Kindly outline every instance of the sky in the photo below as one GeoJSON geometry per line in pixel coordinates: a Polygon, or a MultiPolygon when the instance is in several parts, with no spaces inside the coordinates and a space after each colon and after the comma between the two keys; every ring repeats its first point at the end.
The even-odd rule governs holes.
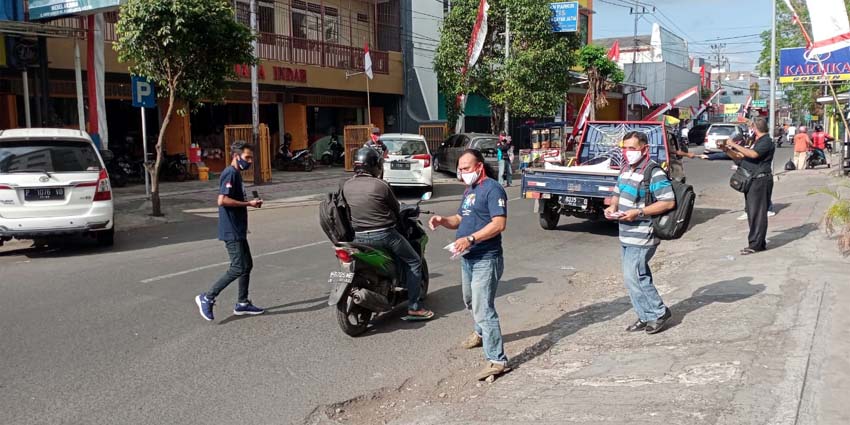
{"type": "MultiPolygon", "coordinates": [[[[638,24],[638,35],[647,35],[651,33],[652,24],[658,22],[662,27],[687,40],[691,56],[714,60],[709,46],[713,43],[726,43],[724,54],[729,59],[731,71],[753,71],[758,60],[762,45],[758,35],[761,31],[770,29],[771,21],[771,0],[639,0],[640,4],[645,5],[648,13],[640,17],[638,24]],[[652,14],[652,6],[656,6],[656,11],[652,14]]],[[[634,32],[634,15],[630,15],[630,7],[634,7],[635,0],[594,0],[593,38],[602,38],[632,36],[634,32]]]]}

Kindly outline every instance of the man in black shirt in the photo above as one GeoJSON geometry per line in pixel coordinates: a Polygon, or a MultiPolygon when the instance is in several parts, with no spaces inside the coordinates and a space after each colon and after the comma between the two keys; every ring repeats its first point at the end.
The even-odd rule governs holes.
{"type": "Polygon", "coordinates": [[[354,160],[355,176],[344,183],[343,192],[351,213],[351,221],[355,234],[354,242],[363,244],[388,251],[401,260],[405,268],[408,291],[408,317],[415,320],[426,320],[432,318],[434,313],[424,308],[420,300],[422,272],[420,257],[410,244],[396,229],[400,214],[400,204],[387,183],[379,178],[383,170],[383,160],[377,151],[372,148],[365,147],[358,150],[354,160]]]}
{"type": "Polygon", "coordinates": [[[775,146],[768,133],[768,124],[766,118],[758,117],[753,122],[755,131],[756,143],[750,148],[732,143],[726,145],[729,155],[734,159],[741,158],[740,166],[751,173],[753,180],[748,190],[745,194],[746,209],[749,226],[748,247],[741,251],[740,255],[747,255],[766,250],[766,239],[768,220],[768,210],[772,194],[773,186],[772,163],[775,150],[775,146]]]}

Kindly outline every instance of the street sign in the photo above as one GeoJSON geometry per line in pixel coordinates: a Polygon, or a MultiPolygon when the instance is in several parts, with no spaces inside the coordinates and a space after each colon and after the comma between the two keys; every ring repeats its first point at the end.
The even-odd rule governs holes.
{"type": "Polygon", "coordinates": [[[765,99],[761,99],[757,100],[753,100],[751,104],[752,108],[763,108],[767,107],[767,100],[765,99]]]}
{"type": "Polygon", "coordinates": [[[579,5],[577,1],[573,1],[571,2],[564,2],[550,3],[550,8],[553,14],[552,19],[553,32],[578,32],[578,19],[579,5]]]}
{"type": "Polygon", "coordinates": [[[29,20],[36,20],[53,18],[75,14],[89,14],[107,9],[116,9],[126,1],[118,0],[78,0],[74,1],[60,0],[30,0],[28,5],[29,7],[29,20]]]}
{"type": "Polygon", "coordinates": [[[152,108],[156,107],[156,102],[153,84],[143,77],[132,75],[131,80],[132,106],[135,107],[148,108],[152,108]]]}

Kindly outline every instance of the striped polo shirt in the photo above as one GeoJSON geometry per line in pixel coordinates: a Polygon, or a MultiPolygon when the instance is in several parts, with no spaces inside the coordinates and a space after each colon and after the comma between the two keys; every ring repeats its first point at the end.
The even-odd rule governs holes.
{"type": "MultiPolygon", "coordinates": [[[[634,169],[627,167],[622,171],[618,179],[618,183],[614,191],[619,198],[618,211],[623,212],[633,209],[645,208],[647,195],[646,191],[647,187],[651,190],[656,200],[661,201],[674,201],[675,197],[670,181],[665,173],[660,167],[656,167],[653,172],[649,186],[643,183],[645,167],[645,163],[641,162],[634,169]]],[[[637,219],[631,222],[619,221],[619,235],[621,244],[631,246],[650,246],[657,245],[661,242],[654,234],[651,219],[647,218],[637,219]]],[[[647,167],[656,165],[655,161],[649,160],[647,167]]]]}

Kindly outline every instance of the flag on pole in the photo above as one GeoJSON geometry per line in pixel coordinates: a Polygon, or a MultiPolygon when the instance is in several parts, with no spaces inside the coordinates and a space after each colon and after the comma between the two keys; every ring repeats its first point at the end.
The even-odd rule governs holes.
{"type": "Polygon", "coordinates": [[[640,93],[641,104],[648,108],[652,108],[652,103],[645,93],[645,90],[641,90],[640,93]]]}
{"type": "Polygon", "coordinates": [[[786,5],[792,14],[792,22],[798,25],[802,32],[806,41],[806,47],[810,49],[812,42],[807,32],[795,10],[793,6],[789,0],[784,0],[786,5]]]}
{"type": "Polygon", "coordinates": [[[668,111],[686,99],[697,94],[698,92],[698,86],[694,86],[684,91],[654,111],[644,118],[645,122],[646,121],[654,120],[664,113],[668,111]]]}
{"type": "Polygon", "coordinates": [[[812,31],[811,50],[812,54],[824,54],[850,46],[850,23],[843,0],[806,0],[810,18],[812,31]]]}
{"type": "Polygon", "coordinates": [[[706,75],[705,64],[701,65],[699,73],[700,73],[700,87],[705,87],[706,85],[706,75]]]}
{"type": "Polygon", "coordinates": [[[369,79],[373,79],[372,61],[370,55],[368,43],[364,44],[364,50],[365,54],[364,59],[364,71],[366,75],[369,79]]]}
{"type": "MultiPolygon", "coordinates": [[[[477,61],[483,48],[486,38],[488,29],[487,18],[489,7],[487,0],[480,0],[478,12],[477,16],[467,48],[467,60],[461,70],[462,79],[464,78],[469,68],[473,67],[477,61]]],[[[463,131],[464,123],[465,119],[464,112],[466,97],[465,92],[458,95],[456,104],[459,110],[459,115],[456,122],[455,132],[459,133],[463,131]]]]}
{"type": "Polygon", "coordinates": [[[615,41],[609,50],[607,54],[608,59],[613,61],[615,62],[619,62],[620,55],[620,51],[619,40],[615,40],[615,41]]]}
{"type": "Polygon", "coordinates": [[[572,136],[575,136],[578,132],[585,124],[589,116],[590,110],[590,96],[588,92],[585,96],[577,115],[576,121],[573,127],[572,136]]]}

